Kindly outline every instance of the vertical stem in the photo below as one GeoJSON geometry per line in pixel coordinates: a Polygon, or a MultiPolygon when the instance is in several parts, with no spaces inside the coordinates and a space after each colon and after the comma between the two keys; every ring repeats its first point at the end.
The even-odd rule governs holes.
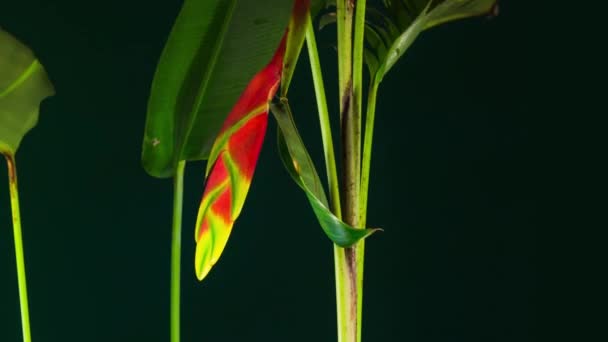
{"type": "MultiPolygon", "coordinates": [[[[361,106],[361,98],[363,37],[365,13],[365,0],[338,0],[337,8],[339,81],[343,168],[342,188],[343,214],[344,221],[354,227],[360,227],[359,216],[359,200],[361,156],[361,120],[360,116],[361,106]],[[353,16],[356,7],[357,15],[355,25],[355,38],[354,43],[355,51],[353,52],[353,16]],[[355,57],[353,62],[353,53],[355,57]]],[[[338,342],[361,342],[362,291],[363,279],[364,242],[361,241],[354,246],[347,248],[334,247],[337,304],[338,308],[338,342]]]]}
{"type": "Polygon", "coordinates": [[[180,161],[177,166],[174,182],[173,216],[172,231],[171,269],[170,305],[170,338],[171,342],[180,342],[180,297],[181,263],[181,248],[182,214],[183,190],[183,182],[185,166],[186,161],[180,161]]]}
{"type": "Polygon", "coordinates": [[[357,121],[355,109],[353,102],[353,62],[352,57],[353,37],[352,32],[354,8],[354,0],[339,0],[337,3],[338,48],[340,107],[342,149],[342,176],[343,192],[342,201],[343,217],[346,222],[354,227],[358,227],[357,220],[358,194],[359,184],[358,179],[360,160],[358,153],[357,142],[360,131],[357,130],[357,121]]]}
{"type": "MultiPolygon", "coordinates": [[[[366,0],[356,0],[354,31],[352,77],[352,103],[351,107],[353,124],[353,138],[355,151],[353,154],[356,159],[354,163],[357,166],[355,170],[356,174],[355,178],[358,182],[360,178],[361,152],[361,124],[363,77],[363,63],[364,41],[365,22],[366,0]]],[[[358,188],[361,184],[357,182],[358,188]]],[[[359,195],[359,188],[356,193],[359,195]]]]}
{"type": "Polygon", "coordinates": [[[360,203],[359,207],[360,211],[360,216],[359,221],[362,225],[366,225],[367,215],[367,208],[369,188],[370,169],[371,161],[373,136],[375,117],[376,99],[378,88],[380,82],[375,79],[373,79],[370,85],[368,96],[365,130],[362,167],[360,197],[360,203]]]}
{"type": "MultiPolygon", "coordinates": [[[[351,110],[352,90],[352,20],[354,9],[352,0],[337,0],[338,63],[339,78],[340,114],[342,142],[342,182],[343,217],[347,223],[352,224],[356,217],[354,212],[353,199],[356,188],[354,159],[352,155],[353,138],[351,110]]],[[[356,267],[354,267],[355,253],[355,248],[341,248],[334,244],[334,257],[338,334],[338,342],[357,342],[357,310],[356,267]]]]}
{"type": "Polygon", "coordinates": [[[14,238],[18,281],[18,285],[20,304],[23,339],[24,342],[30,342],[31,338],[29,310],[26,280],[25,261],[23,247],[19,200],[16,163],[13,156],[9,154],[5,154],[6,162],[7,160],[9,183],[14,234],[14,238]]]}
{"type": "Polygon", "coordinates": [[[332,212],[341,215],[341,211],[339,187],[335,157],[331,127],[321,67],[313,25],[309,14],[308,13],[306,27],[306,39],[312,74],[313,81],[317,103],[324,153],[330,198],[331,208],[332,212]]]}
{"type": "Polygon", "coordinates": [[[337,321],[338,327],[338,342],[355,342],[360,340],[357,336],[357,312],[356,273],[356,266],[353,261],[354,251],[354,247],[348,248],[341,248],[334,244],[334,260],[336,288],[337,321]]]}
{"type": "Polygon", "coordinates": [[[350,100],[350,96],[352,85],[352,28],[354,8],[354,0],[337,0],[336,6],[337,10],[337,24],[338,46],[339,93],[341,97],[340,100],[340,112],[341,118],[350,100]]]}
{"type": "MultiPolygon", "coordinates": [[[[363,76],[363,63],[365,20],[366,8],[366,0],[356,0],[354,32],[353,55],[353,103],[352,107],[353,115],[353,134],[355,162],[355,180],[357,188],[356,193],[357,198],[352,199],[356,202],[357,221],[353,223],[353,227],[365,227],[365,221],[360,220],[362,208],[359,204],[363,197],[367,198],[367,193],[363,194],[360,189],[361,183],[361,123],[363,76]]],[[[356,244],[354,253],[356,276],[357,302],[356,341],[361,342],[363,295],[364,258],[365,244],[365,240],[363,239],[356,244]]]]}

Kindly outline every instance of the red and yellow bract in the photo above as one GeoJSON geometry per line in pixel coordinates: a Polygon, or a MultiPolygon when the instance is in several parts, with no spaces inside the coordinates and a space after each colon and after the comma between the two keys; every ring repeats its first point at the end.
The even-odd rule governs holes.
{"type": "Polygon", "coordinates": [[[276,92],[280,82],[286,39],[285,35],[269,64],[252,79],[228,116],[212,148],[206,173],[207,181],[198,215],[195,237],[197,244],[195,258],[195,266],[198,279],[202,280],[219,258],[226,244],[234,223],[244,204],[251,182],[266,131],[268,116],[269,102],[276,92]]]}
{"type": "Polygon", "coordinates": [[[276,92],[283,76],[287,87],[303,42],[306,19],[310,4],[310,0],[295,0],[289,25],[270,63],[252,79],[227,117],[215,141],[210,153],[206,171],[207,181],[197,219],[195,238],[197,243],[195,257],[195,269],[198,280],[202,280],[218,260],[226,245],[234,223],[240,213],[250,186],[267,127],[269,104],[276,92]]]}

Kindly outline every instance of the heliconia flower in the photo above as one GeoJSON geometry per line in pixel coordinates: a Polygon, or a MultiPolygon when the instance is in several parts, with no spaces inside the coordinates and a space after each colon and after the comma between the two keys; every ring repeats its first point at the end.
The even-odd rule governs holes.
{"type": "Polygon", "coordinates": [[[276,92],[280,82],[287,32],[283,38],[270,63],[252,79],[226,119],[211,150],[206,173],[207,181],[197,219],[195,238],[197,244],[195,256],[195,267],[198,280],[202,280],[219,258],[226,244],[235,220],[239,216],[247,195],[266,131],[270,101],[276,92]]]}

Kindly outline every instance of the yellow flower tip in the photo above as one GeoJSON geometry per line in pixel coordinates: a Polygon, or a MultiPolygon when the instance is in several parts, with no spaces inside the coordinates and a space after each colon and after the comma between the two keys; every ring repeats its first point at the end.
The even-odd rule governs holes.
{"type": "Polygon", "coordinates": [[[200,241],[197,245],[195,255],[196,259],[195,266],[195,272],[198,280],[201,281],[207,276],[214,264],[214,261],[212,260],[209,246],[204,246],[206,245],[204,241],[200,241]]]}
{"type": "Polygon", "coordinates": [[[208,274],[211,269],[211,265],[205,265],[204,268],[197,268],[196,272],[197,278],[200,281],[202,281],[208,274]]]}

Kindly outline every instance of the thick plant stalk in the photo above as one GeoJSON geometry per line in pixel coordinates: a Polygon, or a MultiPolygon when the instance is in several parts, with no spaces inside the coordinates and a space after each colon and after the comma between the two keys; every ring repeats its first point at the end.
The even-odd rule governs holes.
{"type": "Polygon", "coordinates": [[[4,154],[7,162],[12,213],[14,234],[14,238],[18,283],[23,339],[24,342],[31,342],[31,335],[29,309],[26,280],[25,261],[23,247],[19,200],[18,188],[17,171],[16,164],[13,156],[8,154],[4,154]]]}
{"type": "Polygon", "coordinates": [[[352,57],[353,37],[352,32],[354,8],[354,0],[339,0],[337,4],[338,47],[340,112],[342,143],[342,172],[343,196],[341,196],[343,203],[343,217],[346,222],[354,227],[358,227],[357,220],[358,194],[359,184],[358,179],[360,160],[358,153],[357,142],[360,131],[357,130],[357,122],[356,115],[353,104],[353,62],[352,57]]]}
{"type": "Polygon", "coordinates": [[[171,272],[170,297],[170,342],[180,342],[180,295],[181,273],[181,249],[183,194],[183,181],[186,161],[180,161],[177,166],[176,173],[174,177],[173,221],[172,226],[171,272]]]}
{"type": "MultiPolygon", "coordinates": [[[[342,143],[342,173],[342,217],[344,221],[354,227],[361,227],[359,220],[359,201],[361,154],[361,121],[360,114],[361,108],[362,56],[365,7],[365,1],[345,0],[338,0],[337,7],[339,82],[342,143]],[[353,45],[353,14],[358,13],[355,19],[355,39],[353,45]],[[353,64],[353,55],[355,59],[353,64]]],[[[338,342],[361,342],[361,325],[363,282],[364,239],[354,246],[347,248],[334,247],[338,325],[338,342]]]]}

